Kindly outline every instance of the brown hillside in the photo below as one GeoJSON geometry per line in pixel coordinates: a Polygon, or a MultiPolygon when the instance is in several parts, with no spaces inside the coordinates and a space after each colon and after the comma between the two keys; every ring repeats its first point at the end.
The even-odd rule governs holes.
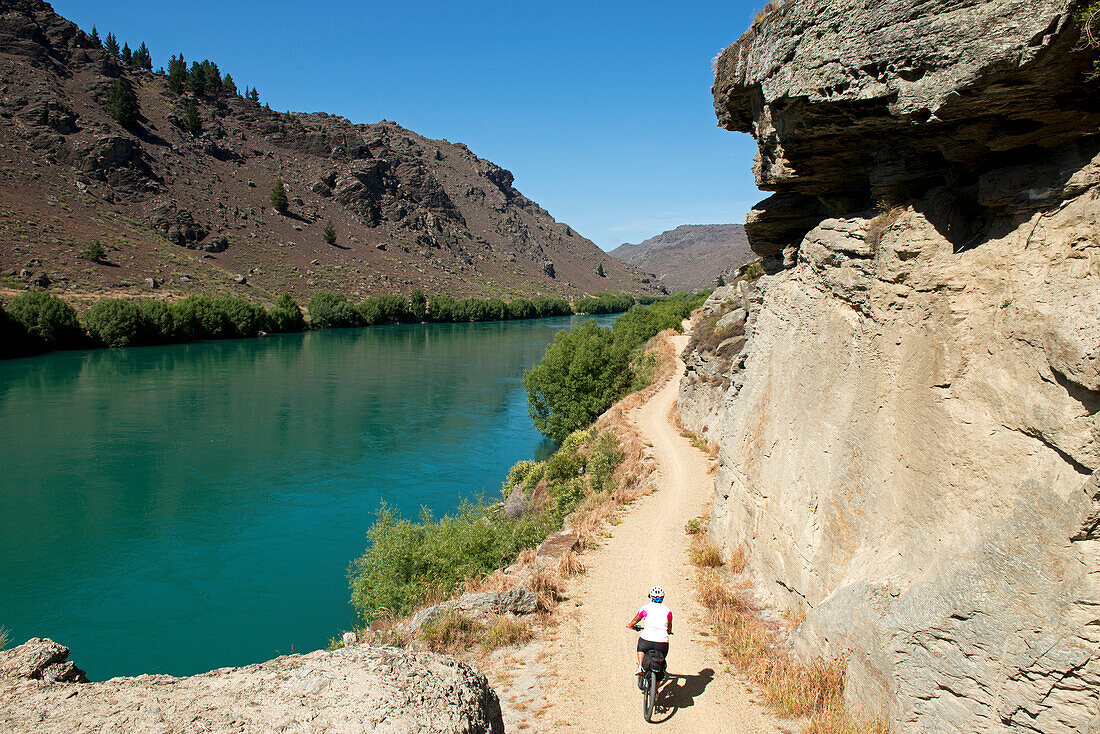
{"type": "Polygon", "coordinates": [[[389,121],[360,125],[326,114],[281,114],[236,95],[199,96],[171,92],[164,75],[124,67],[75,26],[38,0],[0,0],[0,290],[21,290],[46,275],[52,289],[72,295],[158,292],[172,294],[230,292],[264,302],[287,290],[300,297],[325,288],[356,297],[421,289],[458,296],[550,294],[568,297],[593,292],[657,293],[660,287],[636,269],[617,262],[513,188],[513,174],[473,154],[464,144],[426,139],[389,121]],[[104,109],[114,79],[124,79],[135,90],[141,111],[137,125],[124,129],[104,109]],[[287,215],[276,214],[268,201],[275,179],[284,180],[291,204],[287,215]],[[196,136],[184,129],[183,116],[189,100],[195,100],[203,130],[196,136]],[[107,248],[106,261],[97,264],[80,255],[95,241],[107,248]],[[337,234],[335,245],[325,243],[322,232],[330,219],[337,234]]]}
{"type": "Polygon", "coordinates": [[[719,274],[730,272],[755,258],[749,247],[742,224],[719,224],[715,225],[682,225],[637,244],[624,244],[613,250],[609,254],[644,271],[655,273],[670,291],[682,291],[713,287],[719,274]]]}

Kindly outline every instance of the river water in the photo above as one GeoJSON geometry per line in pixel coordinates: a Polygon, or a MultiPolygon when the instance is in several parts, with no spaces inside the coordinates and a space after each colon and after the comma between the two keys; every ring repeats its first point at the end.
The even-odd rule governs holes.
{"type": "Polygon", "coordinates": [[[72,659],[95,680],[144,673],[184,675],[317,648],[354,623],[346,575],[348,563],[365,549],[364,534],[382,501],[412,518],[423,505],[440,514],[454,509],[462,498],[495,497],[509,465],[552,449],[530,423],[521,382],[522,372],[536,362],[557,331],[578,321],[563,318],[478,324],[391,326],[162,347],[54,353],[28,359],[0,361],[0,626],[11,630],[11,645],[33,636],[50,637],[73,649],[72,659]]]}

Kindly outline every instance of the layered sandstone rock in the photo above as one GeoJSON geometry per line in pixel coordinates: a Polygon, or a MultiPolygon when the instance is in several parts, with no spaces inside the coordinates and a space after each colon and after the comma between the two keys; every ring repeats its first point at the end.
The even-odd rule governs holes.
{"type": "Polygon", "coordinates": [[[43,661],[66,657],[69,650],[49,640],[35,640],[0,654],[0,730],[16,732],[53,732],[108,731],[145,732],[174,731],[263,732],[286,731],[406,733],[503,734],[499,702],[484,676],[468,665],[434,653],[415,653],[394,648],[362,646],[279,657],[261,664],[222,669],[184,678],[151,674],[92,683],[60,682],[81,680],[83,676],[54,679],[48,673],[58,665],[43,661]]]}
{"type": "Polygon", "coordinates": [[[1100,259],[1099,94],[1083,80],[1089,56],[1076,50],[1079,36],[1069,2],[900,2],[794,0],[773,11],[722,56],[714,92],[721,124],[758,136],[757,177],[778,195],[749,216],[749,240],[777,274],[762,278],[760,305],[749,320],[745,352],[719,383],[685,379],[681,401],[717,406],[718,420],[682,404],[684,418],[709,423],[721,446],[712,531],[726,551],[744,546],[752,572],[777,605],[807,611],[791,642],[802,655],[840,655],[848,661],[848,694],[854,703],[891,719],[899,731],[1100,731],[1100,259]]]}

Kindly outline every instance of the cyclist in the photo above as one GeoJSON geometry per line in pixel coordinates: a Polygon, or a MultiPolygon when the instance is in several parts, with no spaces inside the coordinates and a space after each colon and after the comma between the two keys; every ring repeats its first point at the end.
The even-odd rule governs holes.
{"type": "Polygon", "coordinates": [[[628,625],[632,629],[636,629],[639,622],[643,623],[637,647],[638,655],[638,673],[644,673],[643,665],[644,653],[650,650],[658,650],[667,658],[669,647],[669,636],[673,632],[672,610],[663,604],[664,592],[660,586],[653,586],[649,593],[650,602],[646,604],[641,608],[628,625]]]}

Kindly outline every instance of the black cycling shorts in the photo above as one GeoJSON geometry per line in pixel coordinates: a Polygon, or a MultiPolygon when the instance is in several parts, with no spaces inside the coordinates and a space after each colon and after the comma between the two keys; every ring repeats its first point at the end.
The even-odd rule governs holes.
{"type": "Polygon", "coordinates": [[[669,650],[669,643],[667,642],[662,643],[650,641],[639,638],[638,642],[637,651],[643,653],[652,650],[659,651],[667,657],[669,650]]]}

